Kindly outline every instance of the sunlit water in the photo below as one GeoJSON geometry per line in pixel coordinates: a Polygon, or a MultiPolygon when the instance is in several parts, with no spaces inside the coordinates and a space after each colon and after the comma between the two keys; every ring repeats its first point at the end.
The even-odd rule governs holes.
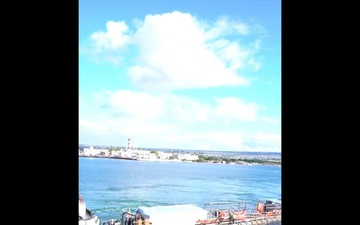
{"type": "Polygon", "coordinates": [[[102,221],[120,218],[122,212],[128,209],[134,211],[140,206],[174,205],[181,204],[193,204],[202,207],[208,202],[245,201],[250,205],[255,205],[258,199],[281,199],[281,167],[274,166],[256,165],[251,166],[239,165],[200,163],[139,161],[101,158],[87,158],[79,157],[79,195],[83,196],[86,204],[102,221]]]}

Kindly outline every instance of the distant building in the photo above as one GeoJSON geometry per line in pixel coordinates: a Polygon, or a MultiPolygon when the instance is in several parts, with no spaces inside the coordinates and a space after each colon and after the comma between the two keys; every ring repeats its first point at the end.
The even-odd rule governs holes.
{"type": "Polygon", "coordinates": [[[88,147],[90,148],[84,148],[83,151],[83,155],[86,156],[109,156],[110,153],[108,149],[96,149],[92,146],[88,147]]]}
{"type": "Polygon", "coordinates": [[[183,160],[190,161],[194,161],[199,159],[198,155],[186,154],[174,153],[173,156],[174,159],[183,160]]]}
{"type": "Polygon", "coordinates": [[[121,151],[116,151],[112,152],[112,157],[119,158],[132,158],[134,155],[133,151],[129,150],[119,150],[121,151]]]}
{"type": "Polygon", "coordinates": [[[173,159],[173,153],[167,153],[160,151],[158,151],[158,153],[159,159],[166,160],[173,159]]]}

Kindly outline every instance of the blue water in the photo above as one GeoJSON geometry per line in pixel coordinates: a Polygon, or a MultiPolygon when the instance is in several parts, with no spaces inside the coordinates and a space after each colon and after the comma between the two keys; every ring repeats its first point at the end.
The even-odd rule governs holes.
{"type": "Polygon", "coordinates": [[[82,195],[87,206],[103,221],[110,219],[117,219],[121,217],[122,212],[130,208],[131,211],[135,211],[137,207],[142,206],[170,205],[181,204],[193,204],[203,207],[205,203],[221,201],[245,201],[250,205],[256,205],[258,199],[264,199],[268,198],[277,199],[281,199],[281,167],[274,166],[258,165],[249,166],[243,165],[216,164],[204,163],[166,162],[159,162],[126,160],[103,158],[89,158],[79,157],[79,195],[82,195]]]}

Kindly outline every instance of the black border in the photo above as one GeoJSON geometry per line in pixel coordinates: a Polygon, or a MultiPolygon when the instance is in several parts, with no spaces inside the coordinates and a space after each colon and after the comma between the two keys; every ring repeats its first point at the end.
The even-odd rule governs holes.
{"type": "Polygon", "coordinates": [[[6,46],[11,49],[5,58],[14,60],[4,65],[9,67],[6,83],[3,81],[3,87],[8,89],[8,96],[12,96],[7,102],[11,103],[4,108],[8,115],[3,117],[8,127],[2,127],[7,134],[5,141],[9,146],[4,149],[8,154],[2,157],[8,165],[5,173],[10,172],[8,178],[3,184],[11,192],[3,192],[10,197],[14,207],[6,218],[15,221],[32,221],[36,223],[55,223],[78,224],[78,60],[78,21],[79,14],[78,1],[56,1],[48,3],[25,2],[9,7],[8,28],[4,28],[11,42],[6,42],[6,46]]]}
{"type": "Polygon", "coordinates": [[[324,65],[324,48],[328,33],[323,33],[327,18],[323,7],[316,7],[316,4],[300,4],[282,1],[282,224],[323,224],[331,219],[334,223],[334,217],[320,215],[328,215],[332,204],[339,205],[338,201],[331,202],[337,194],[329,191],[337,182],[328,183],[326,178],[331,170],[332,162],[327,160],[330,155],[335,154],[329,149],[334,149],[331,145],[332,140],[326,137],[329,131],[327,123],[330,122],[327,116],[329,108],[325,103],[328,91],[324,84],[326,74],[332,74],[326,70],[332,65],[324,65]],[[322,19],[321,23],[316,19],[322,19]]]}
{"type": "Polygon", "coordinates": [[[304,167],[304,165],[301,166],[296,163],[297,156],[301,159],[302,154],[306,149],[301,150],[302,143],[293,145],[297,138],[300,142],[305,140],[298,136],[301,131],[295,131],[302,126],[298,126],[301,121],[301,117],[294,117],[293,111],[295,110],[301,101],[299,101],[300,98],[297,87],[299,87],[295,81],[301,68],[293,68],[299,58],[300,57],[296,57],[298,48],[300,48],[301,44],[296,47],[294,36],[298,31],[299,28],[296,16],[296,11],[288,4],[282,1],[282,41],[281,45],[282,49],[282,88],[282,131],[281,135],[282,141],[282,163],[281,167],[282,171],[282,224],[292,224],[298,222],[303,223],[297,219],[296,213],[301,211],[299,205],[305,194],[300,189],[305,185],[301,185],[304,176],[299,173],[304,167]],[[301,187],[296,187],[299,183],[301,187]]]}

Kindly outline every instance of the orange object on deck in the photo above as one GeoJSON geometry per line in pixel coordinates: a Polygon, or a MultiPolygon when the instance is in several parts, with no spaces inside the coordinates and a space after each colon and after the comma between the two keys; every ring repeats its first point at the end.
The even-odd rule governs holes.
{"type": "Polygon", "coordinates": [[[203,219],[205,220],[199,219],[197,220],[196,223],[201,224],[212,224],[217,223],[217,218],[212,218],[208,219],[203,219]]]}
{"type": "Polygon", "coordinates": [[[257,205],[257,212],[260,213],[264,211],[264,207],[263,203],[259,202],[257,205]]]}
{"type": "Polygon", "coordinates": [[[142,219],[140,217],[137,221],[138,225],[142,225],[142,219]]]}
{"type": "Polygon", "coordinates": [[[238,211],[236,215],[238,220],[240,220],[244,221],[245,220],[246,212],[247,211],[240,212],[242,211],[238,211]]]}
{"type": "Polygon", "coordinates": [[[219,216],[220,220],[226,219],[225,218],[225,211],[223,210],[221,211],[220,212],[219,216]]]}

